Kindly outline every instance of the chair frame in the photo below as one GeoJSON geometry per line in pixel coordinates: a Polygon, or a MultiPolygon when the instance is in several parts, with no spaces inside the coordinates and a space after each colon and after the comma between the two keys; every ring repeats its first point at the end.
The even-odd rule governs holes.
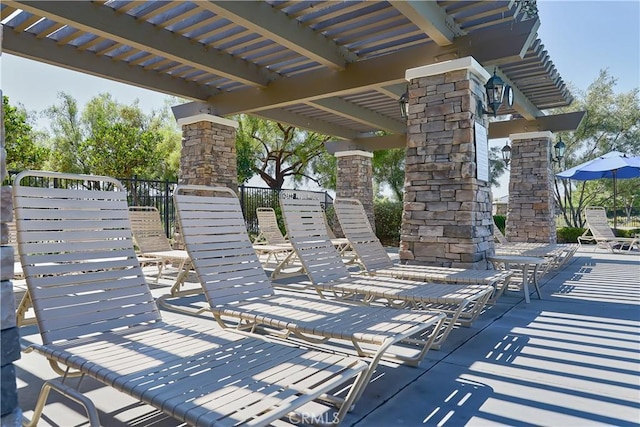
{"type": "Polygon", "coordinates": [[[172,292],[178,294],[182,285],[187,277],[191,266],[190,260],[186,251],[174,249],[165,234],[159,212],[157,208],[152,206],[129,206],[129,215],[134,241],[138,249],[138,257],[141,262],[150,263],[156,263],[158,270],[158,274],[155,281],[157,283],[162,276],[164,267],[169,264],[178,262],[177,276],[172,288],[172,292]]]}
{"type": "Polygon", "coordinates": [[[420,311],[405,312],[386,307],[376,307],[309,297],[299,293],[289,294],[276,293],[253,249],[246,230],[239,201],[235,193],[228,188],[193,185],[179,185],[174,191],[174,200],[184,241],[209,304],[196,313],[210,311],[221,326],[271,334],[284,339],[296,339],[308,344],[334,343],[342,348],[348,344],[359,356],[370,358],[366,377],[368,383],[382,358],[399,361],[416,366],[424,357],[443,328],[444,314],[420,311]],[[410,344],[414,353],[395,352],[394,348],[401,344],[410,344]]]}
{"type": "Polygon", "coordinates": [[[89,377],[150,405],[181,422],[198,426],[238,424],[264,426],[288,416],[291,421],[308,412],[302,406],[314,401],[337,406],[336,424],[344,417],[365,384],[366,364],[355,358],[304,349],[235,331],[226,331],[212,328],[211,322],[189,323],[182,321],[164,322],[161,317],[134,251],[124,186],[115,179],[96,176],[27,171],[16,175],[13,187],[20,253],[28,289],[32,299],[42,342],[29,344],[26,351],[35,351],[46,357],[63,379],[45,381],[31,421],[24,419],[24,425],[37,425],[51,389],[80,404],[86,409],[90,425],[100,425],[97,408],[90,399],[65,381],[71,376],[89,377]],[[22,178],[33,176],[77,181],[86,185],[85,189],[31,187],[22,185],[22,178]],[[353,385],[344,399],[330,393],[345,386],[349,383],[353,385]]]}
{"type": "Polygon", "coordinates": [[[494,287],[494,292],[488,303],[495,303],[509,282],[512,272],[489,270],[474,270],[458,268],[407,264],[395,264],[391,259],[373,231],[363,206],[359,200],[351,198],[335,198],[334,203],[334,208],[339,221],[345,234],[353,243],[354,250],[358,253],[362,273],[373,276],[391,277],[397,279],[414,280],[426,282],[432,282],[462,284],[485,284],[494,287]]]}
{"type": "Polygon", "coordinates": [[[606,215],[606,211],[604,207],[589,206],[585,208],[584,213],[585,220],[589,231],[591,232],[591,236],[584,235],[577,238],[580,244],[584,241],[596,241],[594,252],[597,247],[608,249],[613,253],[618,252],[622,253],[626,244],[628,247],[625,252],[629,253],[636,246],[640,245],[640,237],[626,238],[616,237],[613,230],[609,225],[606,215]]]}
{"type": "MultiPolygon", "coordinates": [[[[434,348],[439,348],[457,323],[467,326],[471,325],[477,318],[493,293],[493,287],[486,285],[462,285],[420,282],[382,277],[359,277],[351,275],[341,259],[340,255],[330,241],[322,220],[322,209],[319,202],[313,198],[306,198],[299,193],[298,199],[279,198],[291,241],[302,263],[314,289],[322,296],[328,293],[344,299],[360,296],[366,303],[380,302],[391,307],[434,310],[446,314],[446,327],[434,343],[434,348]]],[[[353,242],[354,249],[359,245],[353,242]]]]}

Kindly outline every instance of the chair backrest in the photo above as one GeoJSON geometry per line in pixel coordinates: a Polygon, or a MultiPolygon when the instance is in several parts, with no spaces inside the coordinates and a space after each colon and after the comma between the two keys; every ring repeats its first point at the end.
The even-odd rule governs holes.
{"type": "Polygon", "coordinates": [[[370,224],[364,208],[360,201],[356,199],[340,198],[334,199],[334,208],[343,231],[358,255],[360,261],[367,271],[374,271],[378,269],[393,267],[393,263],[380,241],[375,234],[370,224]]]}
{"type": "Polygon", "coordinates": [[[585,219],[592,234],[595,238],[614,238],[616,237],[608,222],[606,211],[603,207],[586,207],[584,211],[585,219]]]}
{"type": "Polygon", "coordinates": [[[323,217],[327,233],[329,239],[337,239],[337,237],[334,232],[331,226],[328,221],[327,217],[326,212],[323,211],[323,217]]]}
{"type": "Polygon", "coordinates": [[[196,185],[178,185],[174,192],[174,199],[177,210],[177,215],[185,246],[208,301],[212,307],[272,295],[273,289],[249,238],[239,200],[233,191],[227,188],[196,185]]]}
{"type": "Polygon", "coordinates": [[[498,226],[494,223],[493,228],[493,234],[494,238],[497,242],[501,244],[505,244],[509,243],[508,239],[506,237],[501,231],[498,226]]]}
{"type": "Polygon", "coordinates": [[[349,271],[344,264],[340,254],[330,240],[326,228],[320,203],[317,199],[312,197],[306,198],[304,192],[298,192],[295,199],[281,192],[280,201],[290,241],[293,246],[311,281],[316,284],[321,284],[350,277],[349,271]]]}
{"type": "Polygon", "coordinates": [[[14,248],[14,262],[19,262],[19,250],[17,242],[17,236],[15,220],[7,223],[8,234],[7,232],[8,239],[7,244],[14,248]]]}
{"type": "Polygon", "coordinates": [[[129,209],[129,216],[134,239],[141,253],[150,252],[167,251],[171,251],[172,247],[164,232],[163,226],[159,212],[157,208],[148,206],[131,206],[129,209]]]}
{"type": "Polygon", "coordinates": [[[269,207],[258,207],[256,211],[258,222],[258,226],[260,231],[260,235],[264,237],[269,245],[287,244],[289,243],[282,233],[279,227],[274,209],[269,207]]]}
{"type": "Polygon", "coordinates": [[[14,178],[13,190],[18,244],[26,282],[43,342],[49,343],[152,321],[160,320],[160,315],[135,255],[129,221],[126,191],[120,182],[108,177],[66,174],[26,170],[14,178]],[[30,187],[29,183],[37,181],[50,184],[55,183],[68,188],[30,187]]]}

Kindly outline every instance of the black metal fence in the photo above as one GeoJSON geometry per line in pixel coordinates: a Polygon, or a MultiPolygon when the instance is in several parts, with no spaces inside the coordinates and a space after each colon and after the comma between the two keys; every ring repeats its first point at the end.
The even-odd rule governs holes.
{"type": "MultiPolygon", "coordinates": [[[[177,182],[173,181],[147,180],[140,179],[135,178],[121,178],[117,179],[127,188],[128,202],[129,206],[154,206],[159,210],[163,223],[166,235],[172,238],[175,225],[175,210],[172,195],[177,182]]],[[[334,203],[332,197],[326,192],[309,192],[305,190],[275,190],[268,188],[252,187],[241,185],[239,189],[239,197],[247,228],[250,234],[259,234],[256,211],[257,207],[271,207],[276,211],[277,217],[281,218],[279,199],[281,192],[285,192],[284,197],[296,197],[302,191],[316,195],[325,209],[334,203]]],[[[55,188],[72,188],[70,183],[63,180],[44,180],[39,177],[27,185],[38,186],[45,186],[55,188]]],[[[10,171],[5,184],[9,185],[18,171],[10,171]]]]}

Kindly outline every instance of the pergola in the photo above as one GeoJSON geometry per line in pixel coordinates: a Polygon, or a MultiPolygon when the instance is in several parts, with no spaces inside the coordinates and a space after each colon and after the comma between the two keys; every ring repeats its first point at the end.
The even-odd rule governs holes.
{"type": "MultiPolygon", "coordinates": [[[[191,1],[3,1],[0,6],[0,17],[4,27],[2,49],[8,53],[184,98],[192,101],[173,108],[186,140],[211,140],[213,155],[233,150],[234,128],[230,116],[245,113],[330,135],[336,140],[327,146],[339,157],[339,167],[367,178],[368,152],[382,148],[411,147],[416,120],[433,121],[434,108],[428,106],[429,87],[422,93],[418,81],[437,72],[446,75],[450,63],[470,70],[474,82],[494,72],[513,88],[514,105],[501,107],[499,115],[518,114],[520,119],[488,124],[485,118],[475,116],[475,98],[462,101],[462,111],[472,115],[462,119],[488,128],[488,139],[518,135],[514,142],[533,132],[547,142],[552,132],[576,129],[583,113],[546,116],[543,110],[570,105],[572,98],[536,33],[540,24],[533,1],[191,1]],[[397,99],[408,90],[410,114],[407,120],[401,117],[397,99]],[[427,117],[420,117],[421,103],[426,103],[427,117]]],[[[469,233],[471,260],[419,257],[411,243],[404,251],[406,259],[443,264],[476,265],[488,250],[483,243],[478,246],[476,230],[469,233]]],[[[202,158],[202,152],[188,154],[183,146],[183,170],[194,169],[194,174],[217,173],[216,181],[233,186],[235,153],[223,172],[212,172],[210,167],[189,163],[191,158],[202,158]]],[[[371,195],[348,190],[356,185],[347,180],[341,195],[357,195],[366,204],[371,195]]],[[[419,235],[424,238],[427,231],[403,227],[403,236],[419,235]]],[[[435,92],[447,91],[446,98],[458,96],[456,91],[442,84],[435,92]]],[[[466,84],[471,97],[482,98],[473,85],[466,84]]],[[[491,227],[471,219],[464,221],[473,227],[491,227]]],[[[417,131],[430,140],[429,131],[419,126],[417,131]]],[[[514,143],[513,177],[518,154],[514,143]]],[[[483,201],[473,210],[487,211],[483,201]]],[[[469,159],[455,158],[454,163],[469,163],[469,159]]],[[[454,125],[463,128],[475,126],[466,122],[454,125]]],[[[421,158],[420,163],[429,164],[434,158],[421,158]]],[[[407,181],[408,188],[421,186],[407,181]]],[[[475,181],[468,188],[478,190],[475,181]]]]}

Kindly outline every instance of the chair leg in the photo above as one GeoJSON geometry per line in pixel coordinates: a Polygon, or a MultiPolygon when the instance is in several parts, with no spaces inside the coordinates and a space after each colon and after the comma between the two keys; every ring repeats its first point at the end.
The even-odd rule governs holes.
{"type": "Polygon", "coordinates": [[[33,419],[29,420],[23,417],[22,425],[26,427],[36,427],[41,416],[50,391],[53,390],[83,406],[86,410],[90,425],[93,427],[99,427],[100,423],[98,413],[96,408],[92,401],[87,397],[83,395],[77,390],[56,380],[49,380],[44,383],[34,409],[33,419]]]}

